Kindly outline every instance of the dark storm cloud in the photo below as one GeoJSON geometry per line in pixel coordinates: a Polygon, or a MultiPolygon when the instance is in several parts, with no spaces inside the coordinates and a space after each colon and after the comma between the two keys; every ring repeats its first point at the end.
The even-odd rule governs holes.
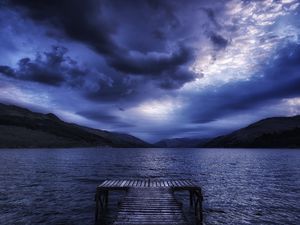
{"type": "Polygon", "coordinates": [[[193,72],[189,72],[186,68],[180,68],[171,69],[161,73],[161,76],[148,76],[144,77],[136,76],[121,76],[117,73],[111,73],[105,82],[102,80],[98,81],[97,84],[99,88],[95,89],[86,89],[84,92],[84,96],[88,99],[92,101],[99,102],[99,101],[106,102],[127,101],[126,105],[132,105],[147,99],[148,98],[153,98],[158,97],[161,95],[167,94],[166,91],[168,91],[180,88],[185,83],[191,81],[195,79],[195,75],[193,72]],[[155,88],[159,86],[159,89],[155,88]]]}
{"type": "Polygon", "coordinates": [[[172,70],[167,71],[166,74],[163,75],[163,79],[159,80],[159,86],[164,89],[177,89],[181,87],[184,83],[189,82],[195,79],[196,75],[192,72],[185,68],[179,68],[177,69],[172,71],[172,70]]]}
{"type": "Polygon", "coordinates": [[[285,98],[297,97],[300,96],[300,79],[299,75],[300,67],[300,45],[296,45],[294,44],[280,50],[275,59],[270,61],[266,67],[261,72],[263,76],[258,75],[250,80],[230,83],[215,90],[210,90],[192,97],[192,102],[201,102],[201,108],[197,109],[187,109],[187,111],[192,113],[193,122],[202,123],[213,121],[229,115],[233,115],[242,112],[250,112],[258,107],[263,106],[271,105],[285,98]]]}
{"type": "Polygon", "coordinates": [[[110,63],[114,68],[121,72],[133,75],[143,75],[146,79],[151,80],[158,84],[158,86],[164,89],[177,89],[183,86],[182,85],[195,79],[196,75],[195,73],[191,72],[185,64],[189,62],[192,58],[192,50],[185,47],[180,47],[177,51],[170,54],[151,53],[146,56],[140,55],[140,54],[127,57],[122,59],[116,58],[112,59],[110,63]]]}
{"type": "Polygon", "coordinates": [[[134,98],[139,96],[137,92],[138,87],[142,86],[143,82],[139,79],[135,79],[130,77],[124,77],[118,75],[118,74],[116,75],[110,75],[110,76],[106,82],[98,81],[97,84],[99,88],[94,90],[90,89],[87,89],[84,93],[85,97],[90,100],[97,102],[101,101],[104,102],[112,102],[117,101],[123,99],[125,99],[133,101],[133,97],[134,98]]]}
{"type": "Polygon", "coordinates": [[[157,82],[159,87],[180,88],[184,83],[192,81],[195,76],[188,71],[188,66],[194,58],[192,49],[182,44],[176,37],[168,40],[164,38],[168,36],[169,29],[173,30],[180,26],[179,20],[174,13],[175,7],[171,2],[141,1],[104,1],[89,0],[82,4],[82,1],[73,0],[71,5],[70,1],[64,0],[29,1],[13,0],[8,1],[15,6],[20,6],[30,18],[47,26],[53,26],[63,31],[71,39],[82,42],[90,47],[100,54],[106,60],[108,65],[120,73],[137,75],[138,76],[156,76],[155,80],[161,79],[161,82],[157,82]],[[160,85],[160,83],[166,83],[170,78],[174,78],[176,85],[160,85]],[[158,43],[157,35],[152,34],[158,34],[157,26],[163,27],[166,32],[159,31],[160,43],[158,43]],[[171,49],[166,47],[171,40],[175,46],[171,49]],[[132,13],[133,3],[140,10],[132,13]],[[158,15],[159,19],[150,19],[153,13],[158,15]],[[129,31],[135,29],[131,32],[121,32],[125,25],[129,31]],[[177,80],[178,75],[184,76],[177,80]],[[130,27],[134,23],[137,27],[130,27]],[[121,23],[126,20],[126,24],[121,23]],[[156,49],[156,45],[161,47],[156,49]],[[132,37],[133,32],[136,36],[132,37]],[[114,37],[118,33],[118,37],[114,37]],[[149,46],[144,48],[145,45],[149,46]]]}
{"type": "Polygon", "coordinates": [[[53,86],[66,86],[71,88],[82,95],[87,99],[97,102],[114,102],[122,99],[133,100],[141,97],[138,92],[142,86],[145,94],[145,89],[148,85],[146,81],[138,77],[123,76],[115,72],[111,72],[109,76],[99,72],[99,71],[87,68],[76,61],[67,55],[68,49],[61,46],[52,46],[52,50],[41,53],[39,51],[33,59],[27,57],[19,60],[15,69],[5,65],[0,65],[0,74],[13,79],[35,82],[53,86]]]}
{"type": "Polygon", "coordinates": [[[220,27],[221,29],[221,27],[217,20],[216,15],[216,14],[213,9],[209,8],[202,8],[202,9],[207,15],[210,20],[215,27],[219,29],[220,27]]]}
{"type": "Polygon", "coordinates": [[[174,52],[170,54],[150,53],[146,55],[142,54],[138,54],[125,56],[120,56],[124,58],[112,58],[110,64],[119,71],[131,74],[148,74],[156,76],[160,75],[161,73],[165,71],[186,63],[192,58],[192,54],[191,50],[185,47],[181,47],[174,52]]]}
{"type": "Polygon", "coordinates": [[[215,33],[211,33],[210,38],[210,39],[216,48],[219,49],[225,48],[228,44],[228,40],[224,38],[224,37],[220,35],[215,33]]]}
{"type": "Polygon", "coordinates": [[[15,72],[12,68],[8,66],[2,66],[4,65],[0,66],[0,73],[10,77],[16,77],[16,73],[15,72]]]}
{"type": "Polygon", "coordinates": [[[121,49],[114,42],[111,36],[114,30],[109,24],[106,24],[105,19],[101,13],[101,1],[91,0],[85,1],[84,4],[79,0],[75,0],[71,2],[67,0],[47,0],[41,1],[31,0],[27,1],[17,0],[10,0],[9,2],[14,6],[20,6],[26,9],[26,12],[33,20],[57,27],[61,29],[70,37],[76,40],[85,42],[101,53],[111,55],[115,53],[113,52],[121,49]]]}
{"type": "Polygon", "coordinates": [[[67,50],[66,48],[58,46],[53,46],[51,52],[37,53],[35,59],[27,58],[23,58],[18,61],[18,64],[16,69],[11,68],[7,66],[0,66],[0,73],[6,76],[22,80],[38,82],[41,83],[54,86],[59,86],[67,82],[71,86],[76,84],[78,80],[79,82],[81,78],[86,75],[89,71],[79,66],[76,61],[72,60],[70,57],[66,56],[67,50]]]}

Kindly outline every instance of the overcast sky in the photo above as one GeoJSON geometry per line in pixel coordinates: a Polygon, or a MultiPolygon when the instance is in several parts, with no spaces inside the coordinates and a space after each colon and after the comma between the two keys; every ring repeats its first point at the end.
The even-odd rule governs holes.
{"type": "Polygon", "coordinates": [[[149,141],[155,141],[163,138],[184,137],[210,137],[226,133],[266,117],[277,116],[292,116],[300,113],[300,0],[294,0],[176,0],[31,0],[0,0],[0,102],[14,104],[41,112],[53,112],[63,120],[97,128],[129,133],[149,141]]]}

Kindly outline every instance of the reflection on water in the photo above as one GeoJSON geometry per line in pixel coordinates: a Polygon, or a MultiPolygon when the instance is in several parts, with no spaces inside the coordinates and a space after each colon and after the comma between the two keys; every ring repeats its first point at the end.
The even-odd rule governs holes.
{"type": "Polygon", "coordinates": [[[299,224],[300,218],[300,150],[295,150],[203,149],[54,149],[10,150],[0,150],[0,224],[15,225],[49,224],[80,225],[93,225],[94,201],[94,194],[97,184],[108,178],[166,178],[193,179],[201,184],[205,196],[205,220],[207,224],[299,224]]]}

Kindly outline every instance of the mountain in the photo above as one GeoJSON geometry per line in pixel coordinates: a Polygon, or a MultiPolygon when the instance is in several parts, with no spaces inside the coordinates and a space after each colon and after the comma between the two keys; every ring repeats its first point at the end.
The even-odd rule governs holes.
{"type": "Polygon", "coordinates": [[[293,148],[300,147],[300,115],[292,117],[276,117],[264,119],[239,130],[235,131],[228,135],[218,137],[208,142],[204,147],[227,147],[256,148],[293,148]]]}
{"type": "Polygon", "coordinates": [[[147,143],[144,141],[136,137],[125,133],[111,132],[108,131],[95,129],[86,127],[81,127],[88,132],[96,135],[106,139],[107,140],[113,143],[115,147],[151,147],[151,144],[147,143]]]}
{"type": "Polygon", "coordinates": [[[100,130],[85,127],[70,123],[67,123],[59,119],[56,115],[49,113],[50,114],[45,114],[33,112],[27,109],[16,106],[1,104],[0,102],[0,148],[18,148],[37,147],[35,148],[44,147],[90,147],[95,146],[118,147],[149,147],[149,144],[131,135],[100,130]]]}
{"type": "Polygon", "coordinates": [[[205,139],[187,138],[175,138],[173,139],[164,139],[154,144],[155,147],[166,148],[190,148],[199,147],[207,143],[210,139],[205,139]]]}

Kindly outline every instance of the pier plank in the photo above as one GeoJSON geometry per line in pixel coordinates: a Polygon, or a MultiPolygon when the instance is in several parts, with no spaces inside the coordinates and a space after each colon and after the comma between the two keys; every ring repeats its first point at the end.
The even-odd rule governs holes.
{"type": "Polygon", "coordinates": [[[113,225],[126,224],[162,224],[187,225],[187,223],[184,216],[180,205],[175,199],[172,193],[169,189],[163,188],[146,188],[130,188],[126,196],[120,205],[118,214],[116,219],[113,225]]]}

